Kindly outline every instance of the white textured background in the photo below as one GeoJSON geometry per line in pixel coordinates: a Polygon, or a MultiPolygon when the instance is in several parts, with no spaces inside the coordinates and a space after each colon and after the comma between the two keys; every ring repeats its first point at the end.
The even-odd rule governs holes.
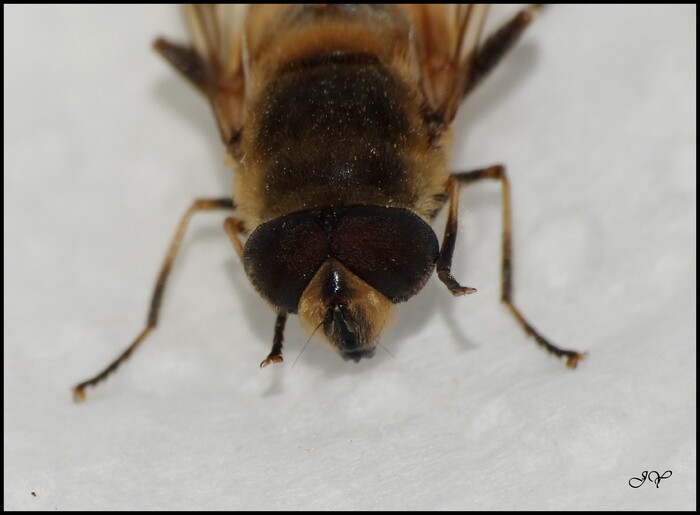
{"type": "Polygon", "coordinates": [[[230,179],[207,105],[148,48],[155,35],[182,36],[184,31],[174,7],[4,7],[4,509],[388,509],[696,509],[696,7],[550,7],[544,11],[518,48],[463,109],[457,121],[456,170],[500,162],[508,164],[514,195],[517,302],[542,331],[563,345],[591,352],[575,373],[534,347],[498,302],[500,199],[496,185],[475,186],[463,194],[455,275],[479,294],[455,300],[434,277],[421,294],[399,309],[395,325],[381,339],[395,358],[380,350],[374,360],[349,364],[315,341],[292,367],[306,339],[294,317],[288,324],[285,365],[262,370],[257,365],[268,351],[275,317],[252,290],[221,228],[222,214],[205,214],[194,220],[172,278],[158,330],[121,371],[75,406],[69,388],[105,365],[136,335],[144,320],[153,281],[176,222],[193,197],[226,195],[230,179]],[[646,470],[673,471],[659,487],[629,488],[628,480],[646,470]]]}

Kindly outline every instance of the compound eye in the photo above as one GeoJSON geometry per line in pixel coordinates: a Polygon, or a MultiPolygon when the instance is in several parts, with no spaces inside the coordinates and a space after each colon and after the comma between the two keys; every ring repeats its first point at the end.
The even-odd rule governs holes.
{"type": "Polygon", "coordinates": [[[335,257],[357,276],[395,303],[404,301],[417,293],[424,285],[432,273],[438,256],[439,246],[437,238],[431,227],[421,218],[409,210],[374,206],[356,206],[347,210],[337,222],[331,236],[331,254],[335,257]]]}
{"type": "Polygon", "coordinates": [[[249,236],[244,247],[243,260],[246,273],[257,291],[269,302],[278,308],[290,313],[296,313],[301,296],[309,283],[328,255],[328,248],[326,234],[318,222],[317,216],[303,212],[284,216],[261,225],[249,236]]]}

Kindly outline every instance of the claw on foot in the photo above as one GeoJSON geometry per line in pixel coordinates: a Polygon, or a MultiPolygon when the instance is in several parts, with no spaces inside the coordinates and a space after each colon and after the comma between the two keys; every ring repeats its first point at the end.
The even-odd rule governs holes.
{"type": "Polygon", "coordinates": [[[77,387],[76,386],[73,390],[73,396],[74,402],[79,403],[84,401],[86,397],[86,395],[84,389],[77,387]]]}
{"type": "Polygon", "coordinates": [[[283,362],[283,357],[281,356],[268,356],[267,358],[260,363],[260,368],[264,368],[271,364],[275,363],[279,363],[283,362]]]}
{"type": "Polygon", "coordinates": [[[587,353],[578,353],[576,354],[568,357],[566,364],[567,368],[574,369],[578,366],[578,362],[583,360],[587,357],[587,353]]]}
{"type": "Polygon", "coordinates": [[[452,295],[457,296],[469,295],[477,292],[477,289],[472,287],[460,287],[460,288],[454,291],[452,295]]]}

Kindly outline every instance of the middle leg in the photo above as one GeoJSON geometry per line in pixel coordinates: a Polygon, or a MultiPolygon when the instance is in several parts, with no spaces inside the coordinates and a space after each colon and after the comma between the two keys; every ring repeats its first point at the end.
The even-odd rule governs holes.
{"type": "MultiPolygon", "coordinates": [[[[528,335],[533,337],[538,344],[553,355],[566,358],[566,363],[569,368],[576,368],[578,362],[585,358],[586,354],[572,350],[562,349],[551,342],[540,333],[525,317],[520,310],[514,303],[512,297],[512,282],[513,270],[511,228],[511,208],[510,185],[505,168],[499,165],[468,172],[453,174],[448,185],[450,208],[443,247],[448,243],[450,262],[456,239],[458,192],[459,194],[459,184],[470,184],[485,179],[499,180],[502,187],[502,222],[501,301],[505,304],[520,326],[528,335]],[[454,234],[448,242],[448,228],[454,225],[454,234]]],[[[448,288],[455,293],[449,283],[443,279],[448,288]]]]}

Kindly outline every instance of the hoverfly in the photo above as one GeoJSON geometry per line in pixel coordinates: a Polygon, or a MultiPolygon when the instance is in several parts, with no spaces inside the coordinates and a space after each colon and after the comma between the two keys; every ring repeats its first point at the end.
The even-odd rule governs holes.
{"type": "Polygon", "coordinates": [[[199,211],[233,210],[223,226],[253,286],[277,313],[272,348],[260,367],[282,361],[283,332],[288,315],[296,314],[309,333],[318,330],[344,359],[356,361],[373,356],[380,332],[395,306],[418,293],[434,271],[455,297],[476,291],[459,283],[450,272],[457,233],[460,186],[483,180],[499,181],[502,188],[503,223],[502,244],[502,300],[529,337],[573,368],[586,354],[556,347],[531,325],[512,301],[510,184],[504,167],[499,165],[461,173],[450,173],[448,160],[452,122],[461,103],[505,55],[530,23],[537,6],[525,8],[487,38],[481,34],[488,7],[484,5],[206,5],[185,6],[191,42],[183,45],[158,38],[154,48],[208,100],[217,123],[228,161],[234,170],[232,194],[224,198],[195,200],[181,219],[157,279],[145,328],[122,354],[100,374],[74,387],[75,398],[83,399],[85,388],[100,382],[123,363],[157,325],[164,288],[190,218],[199,211]],[[441,244],[429,223],[447,202],[449,212],[441,244]]]}

